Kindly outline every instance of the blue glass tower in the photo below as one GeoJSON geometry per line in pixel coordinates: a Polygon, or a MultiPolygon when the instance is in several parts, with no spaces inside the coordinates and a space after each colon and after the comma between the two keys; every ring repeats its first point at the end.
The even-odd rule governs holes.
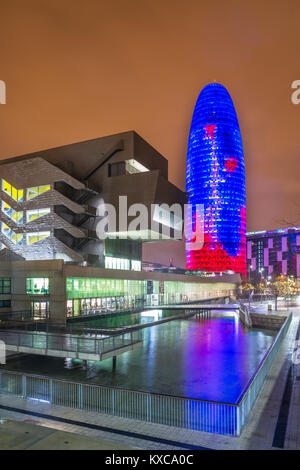
{"type": "MultiPolygon", "coordinates": [[[[220,84],[214,83],[208,85],[200,92],[194,111],[189,136],[186,173],[186,190],[189,194],[189,202],[194,208],[196,204],[203,206],[203,220],[204,242],[203,247],[193,249],[193,237],[187,239],[186,259],[187,269],[211,272],[231,270],[246,276],[246,210],[245,173],[242,140],[234,105],[226,88],[220,84]]],[[[190,216],[186,220],[188,234],[192,233],[195,222],[194,217],[190,216]]]]}

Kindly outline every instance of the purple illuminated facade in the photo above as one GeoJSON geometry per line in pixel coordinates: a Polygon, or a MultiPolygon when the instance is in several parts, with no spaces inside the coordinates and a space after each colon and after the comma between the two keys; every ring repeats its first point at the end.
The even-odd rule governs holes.
{"type": "Polygon", "coordinates": [[[300,279],[300,227],[296,227],[269,231],[247,232],[247,252],[248,274],[252,280],[259,279],[263,276],[269,276],[288,275],[300,279]]]}

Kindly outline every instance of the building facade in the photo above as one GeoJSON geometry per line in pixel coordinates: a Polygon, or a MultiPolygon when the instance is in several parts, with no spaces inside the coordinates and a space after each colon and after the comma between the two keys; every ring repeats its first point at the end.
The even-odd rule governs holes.
{"type": "Polygon", "coordinates": [[[85,266],[66,263],[62,260],[33,260],[31,261],[2,261],[0,268],[0,321],[7,319],[23,320],[28,318],[39,319],[47,319],[55,323],[65,323],[68,318],[142,309],[148,306],[193,302],[199,300],[209,300],[233,296],[240,283],[240,275],[230,275],[212,278],[202,278],[198,276],[168,273],[132,271],[85,266]]]}
{"type": "Polygon", "coordinates": [[[242,141],[238,121],[233,103],[229,94],[225,87],[216,83],[208,84],[201,92],[195,107],[190,130],[187,156],[186,179],[186,190],[189,195],[189,202],[193,208],[187,219],[188,236],[186,254],[186,265],[188,270],[196,270],[210,272],[219,272],[232,271],[246,276],[246,210],[245,173],[242,141]],[[203,246],[195,249],[193,244],[197,241],[194,235],[197,223],[199,223],[204,234],[203,246]],[[202,208],[196,213],[196,204],[202,208]]]}
{"type": "Polygon", "coordinates": [[[179,203],[183,205],[187,199],[186,195],[168,181],[168,161],[134,131],[129,132],[78,143],[5,160],[0,161],[0,178],[1,182],[0,197],[0,259],[23,259],[27,260],[48,259],[63,259],[67,262],[82,263],[110,268],[130,270],[141,270],[142,253],[141,242],[163,239],[172,239],[173,227],[167,227],[169,231],[165,231],[160,219],[153,224],[152,205],[179,203]],[[127,208],[136,203],[143,204],[149,212],[148,228],[139,239],[126,238],[133,216],[129,216],[125,227],[120,227],[120,211],[119,200],[120,196],[126,199],[127,208]],[[104,204],[109,204],[116,208],[116,223],[115,232],[105,241],[98,238],[96,231],[100,219],[99,208],[104,204]],[[117,238],[122,231],[123,238],[117,238]]]}
{"type": "Polygon", "coordinates": [[[0,320],[11,319],[41,318],[57,323],[65,323],[67,318],[139,309],[145,306],[219,298],[233,294],[240,282],[239,276],[225,276],[211,281],[198,276],[170,273],[142,272],[142,243],[174,239],[176,217],[167,217],[166,210],[156,212],[156,208],[163,204],[171,206],[175,203],[181,207],[187,202],[187,195],[168,181],[168,161],[134,131],[123,133],[0,161],[0,194],[0,320]],[[148,224],[139,231],[131,228],[131,222],[136,217],[128,210],[127,219],[125,226],[120,216],[125,209],[119,205],[120,196],[126,197],[127,208],[139,203],[147,208],[148,224]],[[116,224],[113,229],[108,226],[106,239],[98,237],[97,229],[104,216],[98,212],[105,202],[116,209],[116,224]]]}
{"type": "Polygon", "coordinates": [[[294,228],[279,229],[272,231],[265,231],[251,232],[247,233],[247,257],[248,279],[255,281],[259,280],[262,276],[266,277],[271,276],[288,275],[300,279],[300,227],[294,228]]]}

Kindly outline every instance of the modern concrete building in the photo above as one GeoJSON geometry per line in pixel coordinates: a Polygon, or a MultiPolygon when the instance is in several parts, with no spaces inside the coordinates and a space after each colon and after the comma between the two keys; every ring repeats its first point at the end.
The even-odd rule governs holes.
{"type": "Polygon", "coordinates": [[[187,202],[187,195],[168,181],[168,161],[134,131],[114,135],[0,161],[1,188],[0,193],[0,244],[0,316],[46,318],[54,322],[65,322],[67,317],[134,309],[152,304],[184,302],[215,297],[227,296],[234,292],[240,281],[239,276],[226,276],[208,280],[198,276],[168,273],[142,273],[142,242],[173,239],[176,221],[171,212],[163,215],[155,210],[159,205],[179,203],[181,207],[187,202]],[[124,208],[119,208],[119,196],[126,196],[128,207],[140,202],[149,212],[147,229],[140,230],[140,239],[126,237],[137,233],[130,233],[130,223],[135,217],[128,214],[128,224],[123,226],[118,217],[124,208]],[[116,226],[113,233],[108,229],[111,238],[99,239],[96,232],[97,225],[103,218],[98,209],[105,203],[116,207],[116,226]]]}
{"type": "MultiPolygon", "coordinates": [[[[168,161],[134,131],[124,133],[69,145],[19,157],[0,161],[1,188],[0,192],[1,206],[1,224],[0,243],[15,254],[11,258],[21,257],[27,260],[40,259],[63,259],[69,262],[83,263],[112,267],[115,260],[105,260],[110,257],[128,260],[121,263],[124,269],[141,269],[141,241],[130,240],[110,239],[105,244],[97,237],[96,230],[100,217],[97,217],[97,209],[104,203],[113,205],[119,211],[119,196],[126,196],[128,207],[137,202],[145,205],[149,210],[150,217],[156,217],[151,212],[151,205],[165,203],[170,204],[177,203],[184,204],[187,200],[187,196],[168,181],[168,161]]],[[[168,237],[163,231],[163,223],[152,224],[150,219],[148,227],[158,226],[159,235],[148,230],[144,235],[144,241],[150,241],[168,237]]],[[[116,233],[123,232],[127,229],[119,226],[119,212],[116,216],[116,233]]],[[[1,258],[5,259],[8,255],[3,251],[1,258]]],[[[168,239],[172,238],[172,226],[168,239]]],[[[128,225],[134,217],[128,218],[128,225]]]]}
{"type": "Polygon", "coordinates": [[[300,279],[300,227],[281,229],[271,231],[260,231],[247,233],[247,255],[248,275],[253,281],[258,280],[263,276],[274,276],[282,274],[300,279]]]}

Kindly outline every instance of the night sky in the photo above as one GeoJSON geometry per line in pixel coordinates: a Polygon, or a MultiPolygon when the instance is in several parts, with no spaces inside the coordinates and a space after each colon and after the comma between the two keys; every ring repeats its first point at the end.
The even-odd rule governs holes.
{"type": "MultiPolygon", "coordinates": [[[[185,163],[189,128],[196,99],[203,86],[215,80],[227,87],[235,104],[243,139],[246,168],[247,196],[247,231],[280,228],[289,223],[300,224],[300,131],[300,106],[291,103],[291,83],[300,78],[300,1],[253,1],[147,0],[11,0],[0,4],[0,79],[7,83],[7,105],[0,105],[0,159],[124,131],[134,129],[169,160],[169,179],[181,188],[185,189],[185,163]]],[[[184,265],[184,252],[182,243],[145,246],[143,258],[166,263],[172,254],[176,265],[184,265]]]]}

